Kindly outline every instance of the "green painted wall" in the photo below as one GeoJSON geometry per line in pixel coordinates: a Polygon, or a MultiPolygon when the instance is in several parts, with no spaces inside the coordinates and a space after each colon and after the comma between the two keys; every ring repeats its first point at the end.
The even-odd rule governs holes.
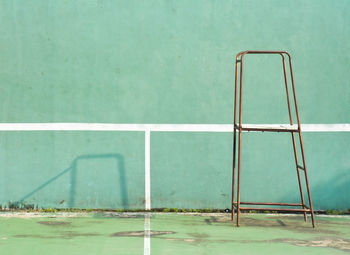
{"type": "MultiPolygon", "coordinates": [[[[350,85],[349,78],[350,2],[346,0],[328,1],[168,1],[13,1],[1,0],[0,7],[0,122],[84,122],[123,123],[233,123],[233,60],[236,53],[246,49],[269,50],[284,49],[292,54],[302,123],[350,123],[350,85]]],[[[135,132],[1,132],[0,140],[0,204],[20,202],[44,207],[139,208],[144,207],[144,134],[135,132]]],[[[230,204],[230,194],[232,135],[207,133],[151,133],[151,169],[152,207],[227,208],[230,204]]],[[[285,135],[245,134],[243,144],[243,200],[298,201],[296,175],[293,166],[290,138],[285,135]]],[[[350,133],[304,133],[304,140],[315,209],[338,208],[350,208],[350,133]]],[[[244,113],[243,121],[249,123],[287,123],[287,110],[284,99],[280,58],[248,56],[245,68],[244,113]]]]}
{"type": "Polygon", "coordinates": [[[1,145],[0,149],[1,177],[0,183],[1,187],[0,201],[30,205],[31,204],[47,207],[54,207],[65,208],[69,207],[90,208],[142,208],[144,203],[144,138],[143,133],[120,132],[4,132],[0,133],[1,145]]]}

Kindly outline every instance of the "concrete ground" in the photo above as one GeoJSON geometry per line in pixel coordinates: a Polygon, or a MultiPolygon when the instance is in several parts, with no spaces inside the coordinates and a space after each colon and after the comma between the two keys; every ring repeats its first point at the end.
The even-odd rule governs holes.
{"type": "Polygon", "coordinates": [[[31,254],[86,254],[177,254],[287,254],[341,254],[350,253],[350,216],[320,216],[316,218],[317,227],[313,229],[310,222],[304,222],[300,215],[243,214],[240,228],[233,227],[229,214],[194,214],[156,213],[150,214],[132,213],[25,213],[1,212],[0,217],[0,255],[31,254]]]}

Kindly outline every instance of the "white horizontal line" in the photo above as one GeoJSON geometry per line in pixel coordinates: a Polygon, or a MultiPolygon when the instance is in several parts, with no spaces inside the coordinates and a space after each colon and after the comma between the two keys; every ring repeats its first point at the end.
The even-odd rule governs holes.
{"type": "Polygon", "coordinates": [[[304,132],[350,132],[350,124],[301,124],[301,130],[304,132]]]}
{"type": "MultiPolygon", "coordinates": [[[[169,132],[233,132],[233,124],[124,124],[102,123],[0,123],[0,131],[146,131],[169,132]]],[[[302,124],[300,129],[304,132],[350,132],[350,124],[302,124]]],[[[274,128],[278,127],[289,128],[296,128],[296,125],[282,124],[245,124],[244,126],[259,128],[274,128]]]]}

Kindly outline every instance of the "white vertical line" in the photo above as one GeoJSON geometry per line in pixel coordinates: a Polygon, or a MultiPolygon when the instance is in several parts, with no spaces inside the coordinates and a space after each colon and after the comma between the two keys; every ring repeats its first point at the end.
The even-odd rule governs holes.
{"type": "Polygon", "coordinates": [[[144,217],[145,217],[144,220],[144,255],[150,255],[151,253],[150,235],[150,219],[151,215],[148,213],[146,213],[144,217]]]}
{"type": "Polygon", "coordinates": [[[151,191],[150,168],[150,130],[145,130],[145,210],[150,210],[151,208],[151,191]]]}

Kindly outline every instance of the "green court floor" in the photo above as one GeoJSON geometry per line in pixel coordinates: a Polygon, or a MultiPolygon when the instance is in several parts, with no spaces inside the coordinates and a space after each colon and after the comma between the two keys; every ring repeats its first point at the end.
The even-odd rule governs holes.
{"type": "Polygon", "coordinates": [[[110,212],[96,213],[25,213],[1,212],[0,217],[0,255],[15,254],[116,254],[244,254],[342,254],[350,253],[350,216],[317,216],[317,227],[313,229],[310,222],[304,222],[300,215],[243,214],[241,228],[233,227],[229,214],[175,214],[155,213],[151,214],[133,213],[114,213],[110,212]]]}

